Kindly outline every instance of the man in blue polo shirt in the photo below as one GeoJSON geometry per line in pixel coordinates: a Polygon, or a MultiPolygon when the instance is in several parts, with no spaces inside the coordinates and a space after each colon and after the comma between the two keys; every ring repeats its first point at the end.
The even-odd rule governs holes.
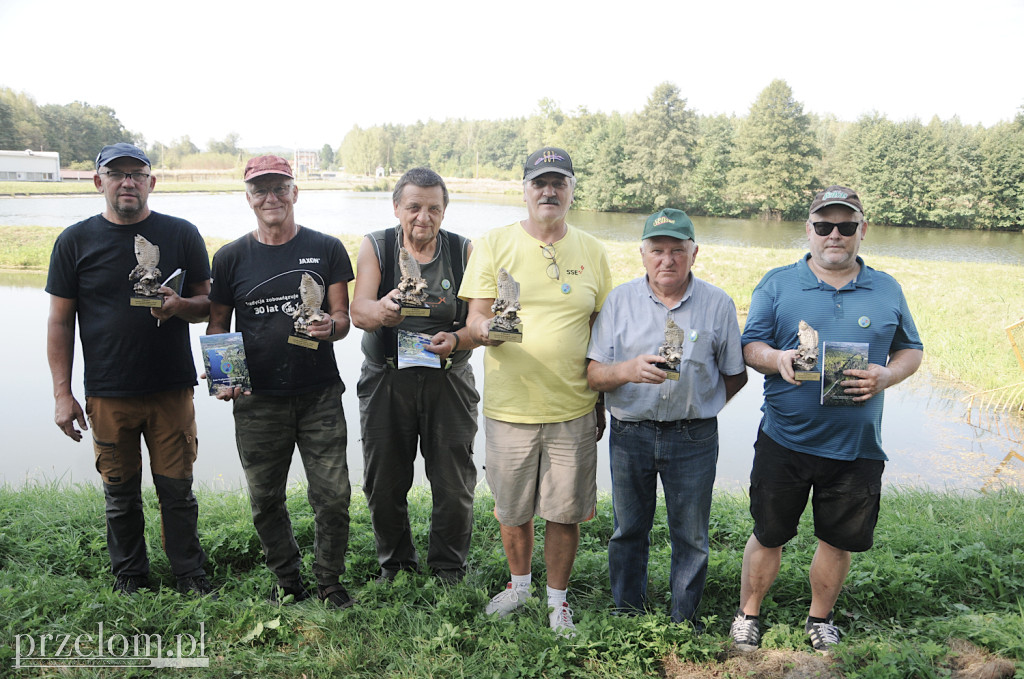
{"type": "Polygon", "coordinates": [[[647,603],[647,566],[659,475],[664,489],[672,552],[670,575],[672,620],[694,622],[706,580],[709,549],[708,526],[718,452],[717,413],[747,382],[735,305],[726,292],[692,275],[691,268],[698,252],[691,219],[681,210],[666,208],[647,218],[640,250],[646,274],[612,290],[594,325],[588,353],[588,381],[591,388],[605,393],[611,416],[610,452],[615,529],[608,546],[611,587],[616,606],[623,611],[642,612],[647,603]]]}
{"type": "Polygon", "coordinates": [[[763,417],[756,442],[750,489],[750,509],[755,528],[746,546],[742,567],[740,604],[730,631],[737,650],[753,651],[760,642],[759,609],[780,568],[782,546],[794,536],[811,488],[817,548],[810,567],[811,605],[805,628],[816,651],[827,653],[839,638],[832,611],[850,567],[851,553],[870,549],[877,520],[885,455],[881,446],[880,429],[885,389],[902,381],[918,370],[924,349],[900,285],[889,275],[866,266],[857,253],[867,229],[859,196],[850,188],[832,186],[814,197],[805,226],[811,252],[796,263],[769,271],[755,289],[742,339],[746,363],[765,375],[763,417]],[[852,400],[851,405],[823,406],[819,381],[798,382],[794,368],[801,320],[817,331],[821,342],[868,343],[868,369],[842,371],[846,378],[838,384],[852,400]]]}

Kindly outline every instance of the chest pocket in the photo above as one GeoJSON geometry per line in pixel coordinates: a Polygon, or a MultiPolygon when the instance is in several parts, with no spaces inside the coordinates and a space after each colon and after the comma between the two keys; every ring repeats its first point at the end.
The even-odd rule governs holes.
{"type": "Polygon", "coordinates": [[[712,331],[699,329],[687,328],[683,343],[683,360],[689,363],[700,365],[706,365],[710,360],[714,345],[714,335],[712,331]]]}

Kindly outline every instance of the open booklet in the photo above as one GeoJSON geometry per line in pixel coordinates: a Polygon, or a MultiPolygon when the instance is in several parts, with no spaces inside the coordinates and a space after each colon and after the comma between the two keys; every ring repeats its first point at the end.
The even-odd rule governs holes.
{"type": "MultiPolygon", "coordinates": [[[[175,291],[175,294],[180,296],[182,291],[185,277],[185,270],[178,268],[162,283],[162,286],[168,287],[175,291]]],[[[161,323],[160,319],[157,319],[157,327],[160,327],[161,323]]],[[[162,305],[162,298],[160,298],[162,305]]]]}
{"type": "Polygon", "coordinates": [[[820,404],[824,406],[860,406],[863,402],[853,402],[854,394],[846,394],[841,382],[850,378],[844,375],[842,371],[851,369],[868,370],[869,343],[843,342],[834,342],[824,341],[821,362],[821,395],[820,404]]]}
{"type": "Polygon", "coordinates": [[[241,332],[233,332],[210,335],[200,335],[200,342],[210,394],[215,396],[221,388],[241,387],[243,391],[251,390],[250,376],[247,364],[242,336],[241,332]]]}
{"type": "Polygon", "coordinates": [[[398,328],[398,353],[397,360],[399,369],[410,367],[420,367],[441,368],[441,363],[439,355],[427,351],[424,347],[430,344],[432,335],[407,331],[398,328]]]}

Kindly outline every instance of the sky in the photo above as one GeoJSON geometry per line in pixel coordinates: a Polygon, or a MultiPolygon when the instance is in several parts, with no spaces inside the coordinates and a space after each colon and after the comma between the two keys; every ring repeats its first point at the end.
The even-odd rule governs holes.
{"type": "Polygon", "coordinates": [[[1024,59],[1020,47],[1024,24],[1024,0],[923,1],[877,0],[843,3],[749,0],[634,0],[614,3],[607,0],[514,3],[473,1],[342,0],[337,2],[196,0],[115,2],[0,0],[0,86],[29,94],[39,105],[78,102],[111,107],[124,126],[151,144],[188,136],[199,147],[237,132],[242,147],[284,146],[320,149],[326,142],[336,149],[351,128],[452,118],[493,120],[530,116],[545,97],[565,111],[637,112],[657,85],[668,80],[696,113],[746,115],[754,99],[775,79],[786,80],[804,111],[851,121],[874,111],[895,120],[959,117],[963,123],[989,125],[1013,118],[1024,103],[1024,59]]]}

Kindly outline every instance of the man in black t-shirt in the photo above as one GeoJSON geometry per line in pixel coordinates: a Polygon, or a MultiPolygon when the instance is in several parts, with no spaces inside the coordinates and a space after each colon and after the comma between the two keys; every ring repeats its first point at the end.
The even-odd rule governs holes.
{"type": "Polygon", "coordinates": [[[259,535],[268,567],[276,575],[275,601],[290,595],[297,601],[310,597],[301,577],[302,562],[286,508],[286,479],[296,444],[309,482],[307,495],[315,515],[314,573],[319,599],[341,609],[354,602],[340,582],[348,540],[350,488],[346,456],[347,433],[341,398],[343,388],[331,343],[346,336],[349,330],[348,283],[354,277],[347,251],[338,239],[298,225],[293,214],[298,194],[289,162],[274,155],[252,158],[245,168],[246,197],[258,220],[254,231],[223,247],[214,257],[209,334],[229,333],[233,314],[236,330],[242,334],[253,391],[243,394],[239,388],[222,390],[218,398],[233,401],[237,447],[247,481],[254,524],[259,535]]]}
{"type": "Polygon", "coordinates": [[[104,212],[65,229],[54,244],[45,290],[51,294],[46,346],[55,394],[55,423],[69,438],[80,442],[87,418],[92,428],[96,466],[102,477],[106,501],[107,541],[117,591],[128,594],[148,585],[149,563],[146,550],[141,489],[141,435],[145,437],[158,498],[165,549],[180,591],[205,594],[214,592],[203,571],[206,557],[199,543],[197,528],[198,506],[192,490],[192,467],[198,453],[192,391],[197,379],[190,348],[188,324],[205,320],[209,311],[210,269],[206,247],[194,224],[149,210],[147,199],[155,184],[145,152],[129,143],[104,146],[96,160],[95,186],[107,199],[104,212]],[[85,412],[72,394],[71,381],[76,321],[85,360],[85,412]],[[180,284],[170,282],[178,270],[184,271],[180,284]]]}

